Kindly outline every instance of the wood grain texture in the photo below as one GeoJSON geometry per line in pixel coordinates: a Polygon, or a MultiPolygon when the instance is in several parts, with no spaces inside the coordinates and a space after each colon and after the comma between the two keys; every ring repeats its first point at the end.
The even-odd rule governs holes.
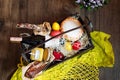
{"type": "Polygon", "coordinates": [[[83,9],[81,10],[75,5],[74,4],[74,0],[0,0],[0,21],[4,21],[4,25],[2,26],[0,26],[0,60],[0,80],[9,80],[14,71],[17,69],[17,65],[19,62],[20,52],[20,45],[18,44],[14,44],[10,42],[9,41],[9,37],[12,36],[20,36],[18,35],[22,32],[31,32],[27,30],[19,30],[15,28],[16,24],[18,23],[25,22],[38,24],[43,22],[46,21],[52,22],[57,21],[63,20],[66,17],[77,12],[81,14],[82,17],[87,16],[90,18],[93,23],[94,27],[94,30],[99,30],[110,34],[111,35],[111,39],[110,40],[113,46],[113,47],[115,54],[115,64],[113,68],[100,68],[100,80],[120,80],[120,37],[120,15],[120,10],[119,6],[120,2],[119,0],[111,0],[111,1],[107,6],[106,4],[103,8],[99,8],[98,10],[87,11],[83,9]]]}

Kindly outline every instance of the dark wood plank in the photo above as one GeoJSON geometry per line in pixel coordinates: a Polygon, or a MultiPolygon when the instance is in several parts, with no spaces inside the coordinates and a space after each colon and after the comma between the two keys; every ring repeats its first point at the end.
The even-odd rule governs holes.
{"type": "Polygon", "coordinates": [[[1,29],[0,34],[1,39],[0,44],[0,68],[1,73],[0,74],[1,75],[0,80],[9,80],[10,78],[11,72],[12,74],[14,70],[15,72],[16,67],[16,63],[17,64],[19,60],[17,60],[19,54],[17,53],[19,52],[18,49],[18,45],[15,44],[13,47],[12,45],[9,41],[9,38],[13,33],[14,37],[17,33],[14,27],[13,27],[14,25],[13,24],[17,25],[16,24],[15,22],[19,19],[17,19],[15,18],[19,16],[16,14],[20,12],[17,11],[20,10],[16,7],[18,6],[17,3],[19,4],[19,2],[7,0],[1,0],[1,9],[0,7],[1,12],[0,15],[3,22],[4,20],[4,24],[1,29]]]}
{"type": "Polygon", "coordinates": [[[56,0],[58,1],[54,0],[49,1],[49,0],[47,1],[43,0],[39,1],[41,0],[32,1],[34,0],[29,0],[28,5],[28,22],[30,23],[34,23],[38,24],[43,22],[46,21],[52,22],[61,20],[67,16],[71,15],[73,13],[74,9],[74,5],[69,5],[72,4],[72,2],[68,0],[56,0]]]}
{"type": "Polygon", "coordinates": [[[22,32],[31,32],[27,30],[19,30],[15,28],[16,24],[22,22],[27,22],[32,23],[39,24],[45,21],[53,22],[55,21],[59,21],[63,19],[68,16],[77,12],[81,14],[82,17],[87,16],[90,18],[93,23],[94,27],[94,30],[98,30],[103,31],[110,34],[111,35],[111,39],[110,40],[113,46],[113,47],[115,54],[115,64],[113,68],[100,68],[100,80],[119,80],[120,78],[120,48],[120,26],[120,17],[119,12],[120,14],[120,10],[119,6],[120,2],[119,0],[111,0],[111,2],[107,5],[102,8],[100,8],[97,10],[87,11],[83,9],[81,11],[80,8],[73,4],[74,2],[74,0],[0,0],[0,21],[4,21],[4,25],[2,26],[0,26],[0,60],[0,80],[9,80],[10,78],[10,77],[17,68],[17,64],[19,63],[20,52],[21,52],[19,48],[21,46],[18,44],[14,44],[10,42],[9,41],[9,37],[12,36],[20,36],[18,35],[22,32]]]}
{"type": "Polygon", "coordinates": [[[119,50],[120,46],[120,42],[119,44],[120,40],[120,29],[119,25],[120,27],[120,23],[119,20],[120,22],[120,17],[119,12],[120,14],[120,8],[118,8],[118,7],[120,3],[119,1],[115,0],[111,0],[111,3],[108,5],[104,7],[106,8],[101,9],[100,14],[101,15],[100,22],[101,26],[100,24],[100,30],[110,34],[111,35],[111,39],[110,40],[113,46],[114,51],[115,55],[115,64],[113,68],[109,68],[101,69],[100,78],[102,80],[119,80],[120,78],[120,62],[119,64],[120,60],[120,53],[119,55],[120,49],[119,50]]]}
{"type": "Polygon", "coordinates": [[[120,8],[118,8],[119,4],[120,4],[119,1],[115,0],[111,0],[111,2],[107,5],[100,9],[95,12],[92,11],[90,12],[87,11],[87,15],[90,17],[93,22],[94,28],[95,30],[99,30],[107,33],[111,35],[110,41],[111,41],[114,51],[115,55],[115,64],[113,68],[100,68],[100,80],[119,80],[120,78],[120,62],[119,64],[120,60],[120,53],[119,55],[120,49],[119,50],[120,46],[120,42],[119,44],[120,38],[120,24],[119,20],[120,22],[120,17],[119,12],[120,14],[120,8]]]}

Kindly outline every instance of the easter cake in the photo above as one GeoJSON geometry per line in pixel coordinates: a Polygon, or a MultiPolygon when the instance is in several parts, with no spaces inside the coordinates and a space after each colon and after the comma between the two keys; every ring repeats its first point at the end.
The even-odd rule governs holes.
{"type": "Polygon", "coordinates": [[[81,25],[82,25],[78,20],[73,17],[70,17],[66,18],[66,19],[62,21],[61,26],[61,31],[64,32],[68,30],[72,29],[76,27],[81,27],[81,28],[78,29],[70,32],[63,35],[62,37],[70,41],[75,41],[79,39],[82,35],[83,33],[83,29],[82,29],[81,25]]]}

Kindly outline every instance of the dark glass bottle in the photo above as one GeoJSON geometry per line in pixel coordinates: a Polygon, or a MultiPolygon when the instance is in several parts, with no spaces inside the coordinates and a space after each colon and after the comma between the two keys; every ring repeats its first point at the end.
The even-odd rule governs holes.
{"type": "MultiPolygon", "coordinates": [[[[31,35],[33,36],[21,37],[12,37],[11,36],[10,41],[20,43],[21,47],[21,52],[24,52],[29,50],[33,48],[39,44],[43,43],[45,41],[45,37],[44,36],[36,35],[31,35]]],[[[24,59],[28,62],[31,62],[30,57],[30,53],[29,55],[30,52],[24,54],[23,53],[21,54],[24,59]]],[[[40,46],[38,47],[44,48],[44,44],[43,44],[40,46]]]]}

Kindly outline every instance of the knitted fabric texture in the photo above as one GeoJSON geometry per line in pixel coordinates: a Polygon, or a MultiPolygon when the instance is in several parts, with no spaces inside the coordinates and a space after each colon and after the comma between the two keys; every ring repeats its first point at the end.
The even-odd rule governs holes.
{"type": "Polygon", "coordinates": [[[110,35],[103,32],[95,31],[89,34],[91,34],[92,41],[95,47],[93,48],[95,49],[90,50],[79,58],[80,62],[86,63],[100,67],[113,67],[114,63],[114,54],[112,46],[109,40],[110,36],[110,35]]]}

